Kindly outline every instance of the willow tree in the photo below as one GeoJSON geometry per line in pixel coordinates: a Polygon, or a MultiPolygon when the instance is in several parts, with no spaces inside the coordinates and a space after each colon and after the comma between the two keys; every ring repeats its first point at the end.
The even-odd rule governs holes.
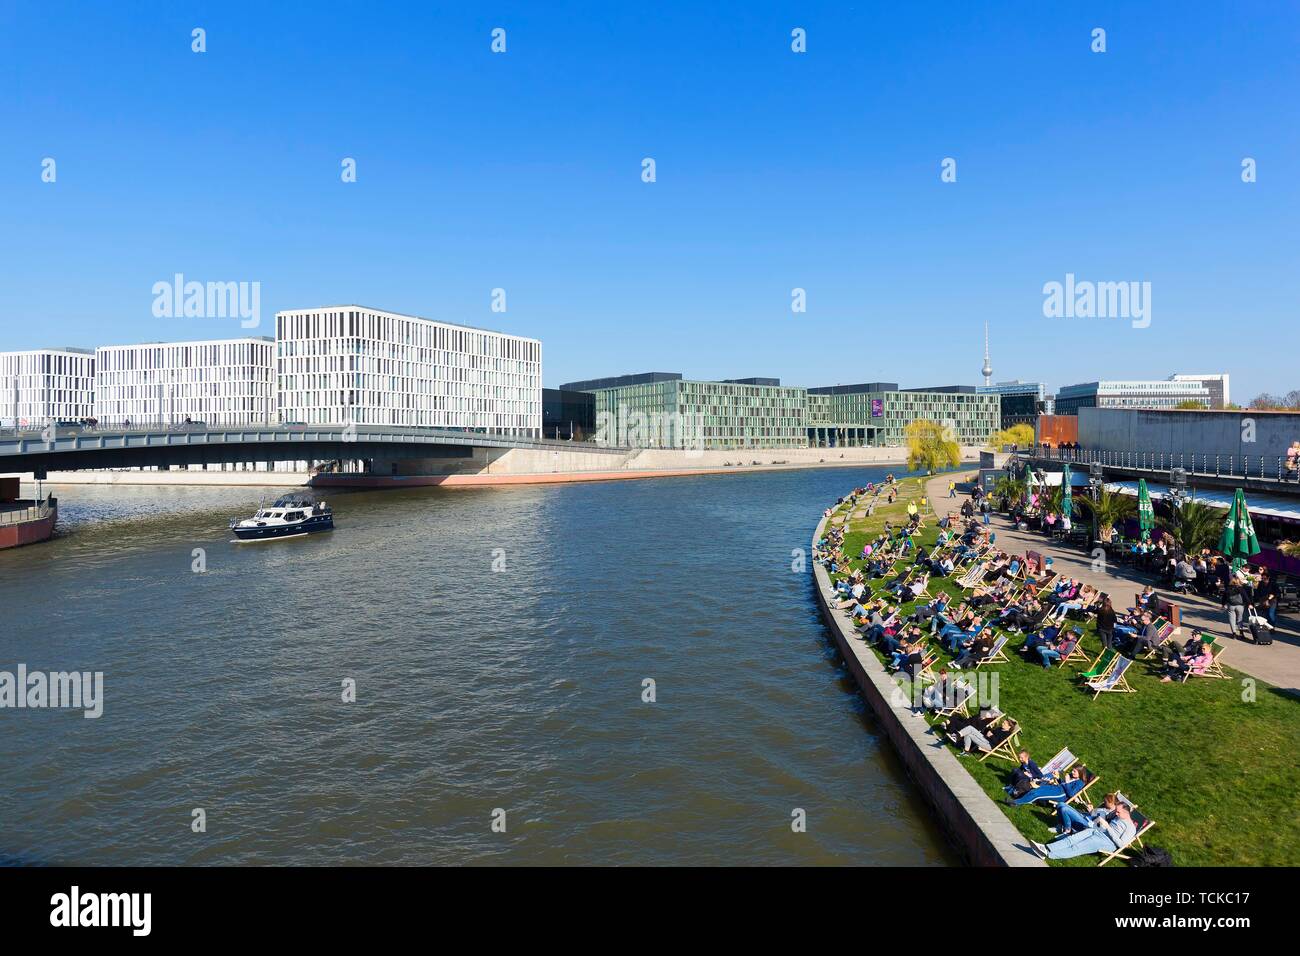
{"type": "Polygon", "coordinates": [[[960,450],[958,444],[951,436],[951,431],[940,423],[932,420],[918,419],[906,425],[905,434],[908,450],[908,468],[913,471],[922,470],[935,471],[960,465],[960,450]]]}

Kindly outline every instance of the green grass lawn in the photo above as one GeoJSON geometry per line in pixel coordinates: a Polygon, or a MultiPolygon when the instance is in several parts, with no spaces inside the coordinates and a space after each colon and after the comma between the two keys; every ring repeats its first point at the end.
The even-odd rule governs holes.
{"type": "MultiPolygon", "coordinates": [[[[1300,824],[1295,815],[1300,788],[1300,700],[1228,668],[1231,680],[1192,678],[1185,684],[1160,682],[1151,663],[1136,661],[1126,675],[1136,694],[1104,694],[1094,702],[1075,676],[1087,665],[1078,661],[1048,670],[1024,660],[1016,651],[1024,637],[1008,632],[1010,662],[980,668],[998,672],[999,707],[1021,724],[1020,744],[1041,764],[1067,745],[1100,778],[1087,795],[1096,804],[1109,790],[1120,789],[1157,823],[1144,842],[1168,848],[1176,866],[1297,865],[1300,861],[1300,824]],[[1247,702],[1245,681],[1254,684],[1254,699],[1247,702]]],[[[1003,789],[1014,766],[1006,761],[962,758],[965,767],[1026,837],[1048,843],[1055,819],[1049,805],[1007,806],[1003,789]]],[[[855,568],[863,545],[879,533],[887,519],[896,527],[906,521],[906,504],[923,496],[922,479],[907,478],[894,506],[879,505],[872,518],[851,519],[843,548],[855,568]]],[[[1084,629],[1084,646],[1093,659],[1102,651],[1094,626],[1071,623],[1084,629]]],[[[931,547],[939,533],[932,513],[927,528],[915,538],[918,546],[931,547]]],[[[963,593],[953,580],[931,578],[930,589],[963,593]]],[[[1097,865],[1099,856],[1052,863],[1056,865],[1097,865]]],[[[879,592],[886,579],[871,580],[873,592],[879,592]]],[[[940,648],[942,664],[952,659],[940,648]]],[[[944,499],[936,504],[945,515],[944,499]]]]}

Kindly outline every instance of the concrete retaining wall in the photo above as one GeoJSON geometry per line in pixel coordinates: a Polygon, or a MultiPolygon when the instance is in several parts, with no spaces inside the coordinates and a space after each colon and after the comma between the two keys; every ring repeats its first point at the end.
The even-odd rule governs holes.
{"type": "MultiPolygon", "coordinates": [[[[856,636],[850,620],[831,603],[832,590],[829,574],[819,563],[813,562],[814,587],[824,620],[874,716],[902,759],[905,769],[968,864],[984,866],[1047,866],[1029,850],[1028,843],[961,764],[948,747],[930,733],[927,722],[913,713],[908,703],[895,699],[896,684],[865,642],[856,636]]],[[[823,518],[813,536],[813,546],[821,538],[826,522],[823,518]]]]}
{"type": "Polygon", "coordinates": [[[1300,414],[1250,411],[1211,411],[1096,408],[1085,407],[1079,410],[1078,440],[1085,450],[1139,453],[1166,453],[1205,456],[1211,460],[1218,454],[1226,462],[1230,456],[1264,457],[1270,470],[1275,469],[1278,456],[1284,457],[1291,443],[1300,439],[1300,414]]]}

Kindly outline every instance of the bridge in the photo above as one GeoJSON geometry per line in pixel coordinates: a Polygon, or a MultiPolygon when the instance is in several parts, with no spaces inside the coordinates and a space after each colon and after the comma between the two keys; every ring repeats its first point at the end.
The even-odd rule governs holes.
{"type": "Polygon", "coordinates": [[[445,461],[447,466],[490,460],[494,451],[502,453],[515,449],[609,455],[612,461],[626,455],[629,449],[462,430],[395,426],[250,423],[217,427],[198,424],[152,426],[133,428],[50,427],[42,431],[0,430],[0,473],[32,473],[43,481],[50,471],[152,467],[167,469],[180,466],[259,462],[356,460],[387,462],[409,462],[445,461]]]}
{"type": "Polygon", "coordinates": [[[1144,478],[1150,481],[1171,482],[1173,469],[1184,469],[1188,487],[1241,488],[1246,491],[1271,492],[1286,495],[1300,495],[1300,488],[1295,471],[1288,469],[1286,457],[1277,455],[1222,455],[1197,452],[1145,452],[1065,449],[1022,450],[1014,456],[1021,466],[1026,462],[1036,469],[1057,470],[1066,462],[1078,473],[1086,474],[1092,464],[1101,464],[1107,481],[1144,478]]]}

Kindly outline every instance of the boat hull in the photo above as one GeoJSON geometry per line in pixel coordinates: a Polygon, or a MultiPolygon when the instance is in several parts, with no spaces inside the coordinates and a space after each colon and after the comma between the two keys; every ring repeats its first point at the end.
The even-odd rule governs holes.
{"type": "Polygon", "coordinates": [[[51,500],[47,516],[26,521],[0,524],[0,549],[12,548],[45,541],[52,537],[57,521],[57,503],[51,500]]]}
{"type": "Polygon", "coordinates": [[[245,542],[252,541],[263,541],[296,537],[333,530],[332,514],[311,517],[301,522],[283,525],[270,525],[243,527],[237,526],[231,529],[237,541],[245,542]]]}

